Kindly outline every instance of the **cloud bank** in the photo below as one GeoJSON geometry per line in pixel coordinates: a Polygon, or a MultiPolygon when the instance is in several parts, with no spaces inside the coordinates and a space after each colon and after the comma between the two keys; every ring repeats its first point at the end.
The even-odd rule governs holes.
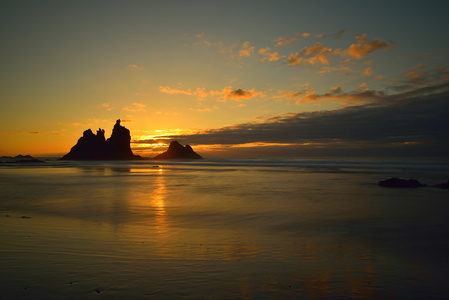
{"type": "Polygon", "coordinates": [[[298,147],[302,145],[317,145],[323,149],[327,149],[330,156],[336,148],[357,149],[357,153],[362,153],[361,148],[370,153],[379,148],[386,150],[400,149],[403,153],[410,154],[449,155],[449,119],[446,114],[449,109],[449,82],[443,84],[425,87],[394,95],[385,95],[376,92],[351,94],[345,94],[337,87],[325,97],[347,97],[348,102],[353,95],[361,99],[367,97],[366,104],[342,108],[338,110],[295,113],[264,119],[258,123],[252,122],[203,131],[196,134],[171,136],[170,138],[178,140],[183,143],[206,145],[220,144],[225,145],[237,145],[255,143],[277,143],[288,144],[298,147]],[[407,152],[404,147],[411,150],[407,152]]]}

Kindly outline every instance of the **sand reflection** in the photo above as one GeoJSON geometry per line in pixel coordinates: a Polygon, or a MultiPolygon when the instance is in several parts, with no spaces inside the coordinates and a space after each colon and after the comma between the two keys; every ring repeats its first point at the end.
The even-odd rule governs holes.
{"type": "Polygon", "coordinates": [[[158,175],[156,175],[155,184],[156,187],[151,196],[151,201],[150,206],[154,209],[155,213],[155,219],[156,229],[159,234],[164,234],[167,230],[167,214],[165,200],[167,191],[166,190],[165,178],[162,169],[158,169],[158,175]]]}

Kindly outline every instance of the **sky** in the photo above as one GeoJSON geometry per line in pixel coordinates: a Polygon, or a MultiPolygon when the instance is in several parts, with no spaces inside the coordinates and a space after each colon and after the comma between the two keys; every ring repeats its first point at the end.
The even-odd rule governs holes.
{"type": "Polygon", "coordinates": [[[204,157],[256,157],[261,158],[345,155],[394,156],[445,156],[449,155],[449,28],[447,17],[449,1],[105,1],[1,1],[0,18],[1,63],[0,116],[0,155],[58,156],[68,152],[85,130],[103,128],[108,138],[117,119],[131,131],[133,152],[150,158],[164,151],[172,139],[190,145],[204,157]]]}

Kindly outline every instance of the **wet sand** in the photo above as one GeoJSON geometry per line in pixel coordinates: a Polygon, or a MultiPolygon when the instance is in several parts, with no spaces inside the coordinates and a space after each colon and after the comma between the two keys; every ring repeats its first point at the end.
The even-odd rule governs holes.
{"type": "MultiPolygon", "coordinates": [[[[364,299],[440,299],[447,295],[448,265],[449,204],[447,191],[429,188],[414,190],[387,189],[376,186],[378,180],[388,178],[392,170],[381,171],[363,168],[347,169],[322,167],[318,168],[229,166],[209,167],[169,165],[153,168],[141,164],[108,166],[99,164],[91,166],[28,168],[4,168],[0,170],[1,183],[0,230],[1,276],[0,288],[3,299],[92,299],[100,297],[111,299],[133,298],[168,299],[325,299],[345,298],[364,299]]],[[[426,181],[441,181],[437,172],[427,177],[426,181]]]]}

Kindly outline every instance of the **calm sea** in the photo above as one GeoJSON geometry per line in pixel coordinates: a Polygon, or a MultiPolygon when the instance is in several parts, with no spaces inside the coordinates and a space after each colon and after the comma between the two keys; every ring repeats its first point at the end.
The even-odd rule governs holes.
{"type": "Polygon", "coordinates": [[[0,172],[0,299],[191,299],[447,299],[449,295],[449,191],[430,187],[415,189],[395,189],[378,187],[376,182],[392,177],[413,178],[430,185],[449,181],[449,161],[423,160],[327,159],[305,159],[293,161],[265,160],[178,161],[174,162],[148,161],[126,162],[65,162],[51,160],[42,165],[1,164],[0,172]]]}

